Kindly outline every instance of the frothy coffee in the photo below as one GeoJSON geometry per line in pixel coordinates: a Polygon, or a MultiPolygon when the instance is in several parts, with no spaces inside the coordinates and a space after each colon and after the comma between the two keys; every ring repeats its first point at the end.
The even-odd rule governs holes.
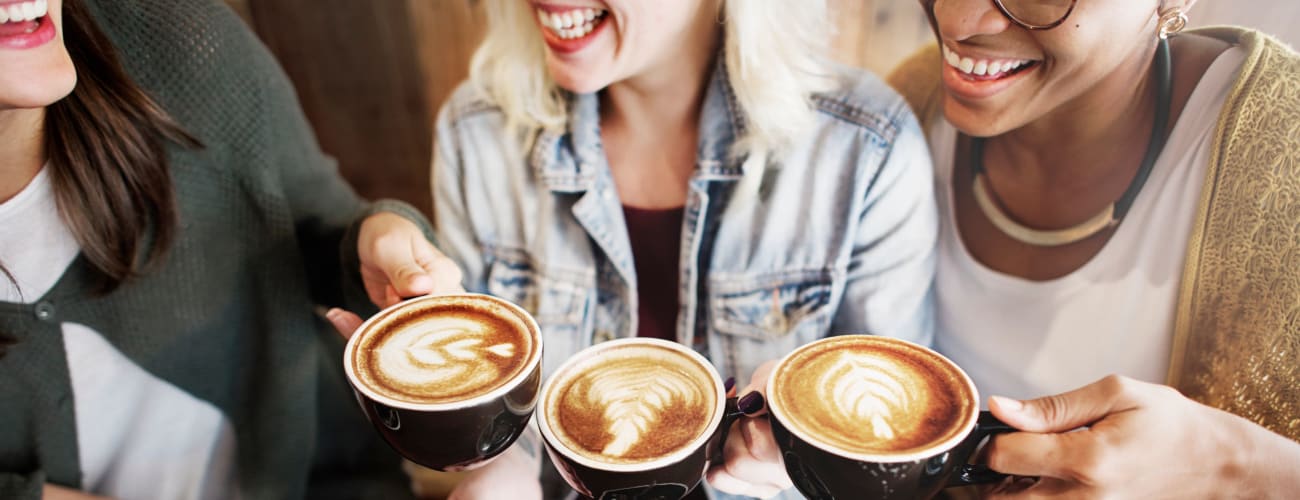
{"type": "Polygon", "coordinates": [[[783,423],[811,439],[853,453],[871,455],[912,454],[961,437],[973,418],[974,395],[967,379],[953,364],[930,351],[902,342],[870,336],[843,336],[806,346],[782,362],[773,376],[770,398],[783,423]]]}
{"type": "Polygon", "coordinates": [[[707,431],[715,412],[717,400],[712,374],[691,357],[665,347],[642,343],[615,346],[563,369],[551,380],[552,387],[544,402],[551,431],[566,447],[592,460],[614,464],[630,464],[648,462],[671,454],[687,446],[707,431]]]}
{"type": "Polygon", "coordinates": [[[413,404],[436,404],[462,401],[491,392],[520,374],[527,366],[535,346],[529,323],[519,313],[498,300],[481,296],[449,296],[421,300],[406,307],[385,312],[366,327],[353,353],[354,372],[359,382],[384,397],[413,404]]]}

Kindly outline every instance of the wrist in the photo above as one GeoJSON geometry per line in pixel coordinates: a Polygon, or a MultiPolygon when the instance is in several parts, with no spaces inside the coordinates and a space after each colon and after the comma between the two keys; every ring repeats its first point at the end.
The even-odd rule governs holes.
{"type": "Polygon", "coordinates": [[[1220,427],[1220,438],[1214,452],[1218,461],[1218,466],[1213,475],[1214,484],[1221,488],[1225,485],[1237,485],[1234,489],[1242,493],[1248,498],[1258,498],[1254,493],[1257,481],[1254,476],[1259,454],[1258,447],[1253,438],[1249,422],[1223,411],[1220,419],[1215,419],[1214,424],[1220,427]]]}
{"type": "Polygon", "coordinates": [[[1248,497],[1254,499],[1272,499],[1295,498],[1296,492],[1300,490],[1300,453],[1300,444],[1265,428],[1252,423],[1251,455],[1246,482],[1248,497]]]}
{"type": "Polygon", "coordinates": [[[373,227],[377,225],[395,225],[408,224],[418,230],[418,226],[413,222],[402,215],[395,212],[387,211],[380,211],[369,215],[362,221],[362,231],[364,232],[367,227],[373,227]]]}

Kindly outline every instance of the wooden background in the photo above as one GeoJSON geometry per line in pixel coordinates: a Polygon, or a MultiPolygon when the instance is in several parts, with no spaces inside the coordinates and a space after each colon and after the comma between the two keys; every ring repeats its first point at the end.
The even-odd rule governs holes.
{"type": "MultiPolygon", "coordinates": [[[[469,56],[481,39],[485,21],[480,2],[473,0],[225,0],[249,21],[289,74],[324,149],[338,159],[343,173],[364,196],[397,198],[409,201],[427,212],[430,207],[429,171],[433,120],[443,100],[467,74],[469,56]]],[[[836,23],[833,58],[884,74],[901,59],[932,37],[916,0],[830,0],[836,23]]],[[[1200,0],[1191,13],[1193,24],[1236,24],[1253,26],[1275,34],[1296,46],[1300,41],[1300,2],[1293,0],[1200,0]]]]}

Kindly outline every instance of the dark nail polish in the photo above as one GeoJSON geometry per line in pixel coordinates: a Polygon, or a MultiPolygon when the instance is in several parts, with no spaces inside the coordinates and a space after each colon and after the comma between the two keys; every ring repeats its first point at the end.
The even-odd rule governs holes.
{"type": "Polygon", "coordinates": [[[735,377],[730,377],[725,380],[724,385],[724,392],[730,392],[733,388],[735,384],[735,377]]]}
{"type": "Polygon", "coordinates": [[[739,409],[744,413],[748,415],[756,413],[763,409],[765,402],[763,396],[757,392],[751,392],[739,400],[737,404],[739,409]]]}

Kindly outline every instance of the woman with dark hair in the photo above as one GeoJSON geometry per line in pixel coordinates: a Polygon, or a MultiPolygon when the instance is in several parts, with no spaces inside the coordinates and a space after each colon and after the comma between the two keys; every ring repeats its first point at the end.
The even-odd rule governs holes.
{"type": "Polygon", "coordinates": [[[419,294],[434,287],[423,218],[413,209],[391,201],[366,205],[349,189],[315,143],[285,78],[265,51],[225,6],[206,0],[0,0],[0,268],[0,335],[6,339],[0,366],[0,499],[96,495],[126,498],[344,498],[409,496],[394,455],[375,440],[352,405],[338,366],[339,340],[313,312],[314,305],[344,305],[344,295],[386,303],[395,296],[419,294]]]}

